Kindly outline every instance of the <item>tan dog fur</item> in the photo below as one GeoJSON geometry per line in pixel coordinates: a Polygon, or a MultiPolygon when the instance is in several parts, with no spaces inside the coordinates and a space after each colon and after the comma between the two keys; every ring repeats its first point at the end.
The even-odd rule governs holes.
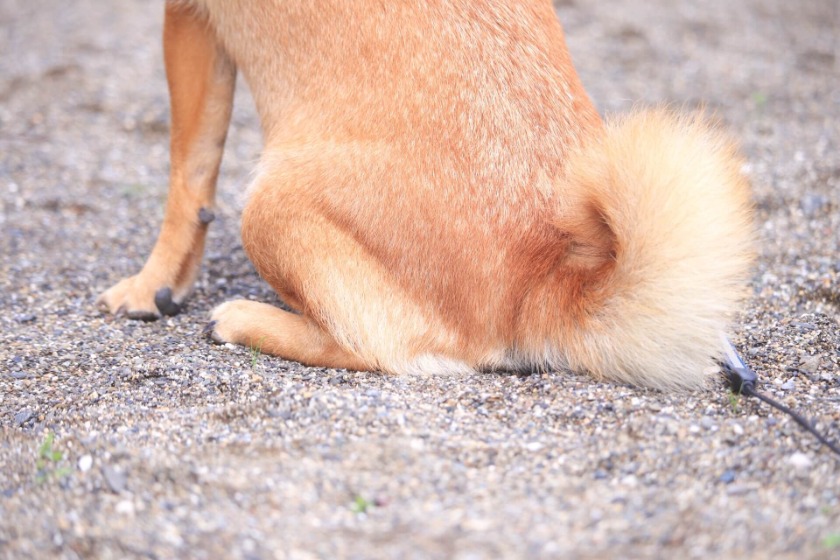
{"type": "Polygon", "coordinates": [[[196,0],[167,3],[164,42],[172,109],[172,184],[160,238],[143,270],[106,291],[100,299],[108,310],[145,318],[159,315],[154,294],[169,287],[175,305],[188,295],[199,267],[206,227],[198,217],[201,208],[210,208],[231,106],[235,67],[244,74],[255,100],[265,134],[265,147],[242,219],[242,244],[260,274],[297,313],[250,301],[230,301],[213,310],[213,337],[316,366],[424,373],[500,368],[571,368],[604,378],[661,388],[696,387],[720,352],[719,337],[740,297],[749,265],[752,232],[748,189],[734,145],[698,117],[679,117],[657,109],[603,124],[578,80],[551,2],[438,0],[391,2],[328,0],[196,0]]]}

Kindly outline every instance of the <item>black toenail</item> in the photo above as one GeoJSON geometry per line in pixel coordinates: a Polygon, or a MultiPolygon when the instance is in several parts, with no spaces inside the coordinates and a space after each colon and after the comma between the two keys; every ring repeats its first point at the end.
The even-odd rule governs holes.
{"type": "Polygon", "coordinates": [[[127,313],[127,318],[134,320],[140,320],[146,322],[156,321],[160,317],[157,313],[145,311],[131,311],[127,313]]]}
{"type": "Polygon", "coordinates": [[[177,314],[181,311],[181,306],[172,300],[172,288],[166,287],[158,290],[155,295],[155,304],[162,315],[173,316],[177,314]]]}
{"type": "Polygon", "coordinates": [[[212,320],[202,329],[202,335],[207,336],[211,335],[218,321],[212,320]]]}
{"type": "Polygon", "coordinates": [[[217,321],[211,320],[205,327],[202,332],[203,335],[207,336],[212,343],[220,345],[227,343],[215,330],[216,324],[217,326],[217,321]]]}

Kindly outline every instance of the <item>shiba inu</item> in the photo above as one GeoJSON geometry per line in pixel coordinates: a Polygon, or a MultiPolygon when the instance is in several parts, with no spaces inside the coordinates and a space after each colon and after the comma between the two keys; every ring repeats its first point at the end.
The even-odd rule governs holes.
{"type": "Polygon", "coordinates": [[[165,8],[164,51],[172,111],[170,192],[159,238],[142,271],[107,290],[98,300],[108,311],[146,320],[176,313],[194,285],[212,212],[216,180],[230,117],[236,73],[241,71],[253,94],[266,141],[242,217],[242,244],[257,270],[294,312],[250,300],[229,301],[212,311],[210,330],[214,340],[243,344],[308,365],[402,373],[458,372],[499,368],[569,368],[606,379],[665,389],[699,387],[721,351],[720,340],[743,291],[751,260],[752,226],[749,188],[735,144],[701,116],[676,115],[661,108],[603,121],[578,79],[551,1],[412,0],[401,2],[322,0],[169,0],[165,8]]]}

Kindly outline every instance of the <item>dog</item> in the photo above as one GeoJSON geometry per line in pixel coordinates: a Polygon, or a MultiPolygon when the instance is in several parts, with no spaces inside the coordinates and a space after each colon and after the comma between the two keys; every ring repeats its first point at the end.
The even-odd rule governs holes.
{"type": "Polygon", "coordinates": [[[586,372],[600,379],[668,390],[701,387],[721,352],[721,339],[744,293],[752,259],[753,229],[749,187],[735,143],[704,117],[653,109],[603,121],[576,74],[550,0],[410,0],[403,2],[324,0],[169,0],[165,5],[164,56],[171,103],[171,186],[159,238],[142,270],[105,291],[98,300],[106,311],[146,320],[177,313],[194,285],[213,208],[216,180],[230,118],[236,73],[242,72],[254,98],[264,134],[264,147],[242,216],[242,245],[257,270],[293,312],[255,301],[232,300],[213,309],[209,330],[214,341],[241,344],[310,366],[418,374],[558,368],[586,372]]]}

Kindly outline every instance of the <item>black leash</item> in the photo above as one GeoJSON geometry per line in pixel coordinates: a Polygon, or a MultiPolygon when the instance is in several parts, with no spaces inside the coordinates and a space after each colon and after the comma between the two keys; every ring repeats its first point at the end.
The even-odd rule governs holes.
{"type": "Polygon", "coordinates": [[[729,383],[731,391],[735,394],[741,394],[754,397],[789,415],[801,426],[811,433],[823,444],[840,457],[840,448],[837,444],[830,441],[816,430],[810,422],[793,410],[756,390],[757,376],[743,361],[729,340],[724,335],[723,338],[725,355],[721,365],[724,373],[729,383]]]}

